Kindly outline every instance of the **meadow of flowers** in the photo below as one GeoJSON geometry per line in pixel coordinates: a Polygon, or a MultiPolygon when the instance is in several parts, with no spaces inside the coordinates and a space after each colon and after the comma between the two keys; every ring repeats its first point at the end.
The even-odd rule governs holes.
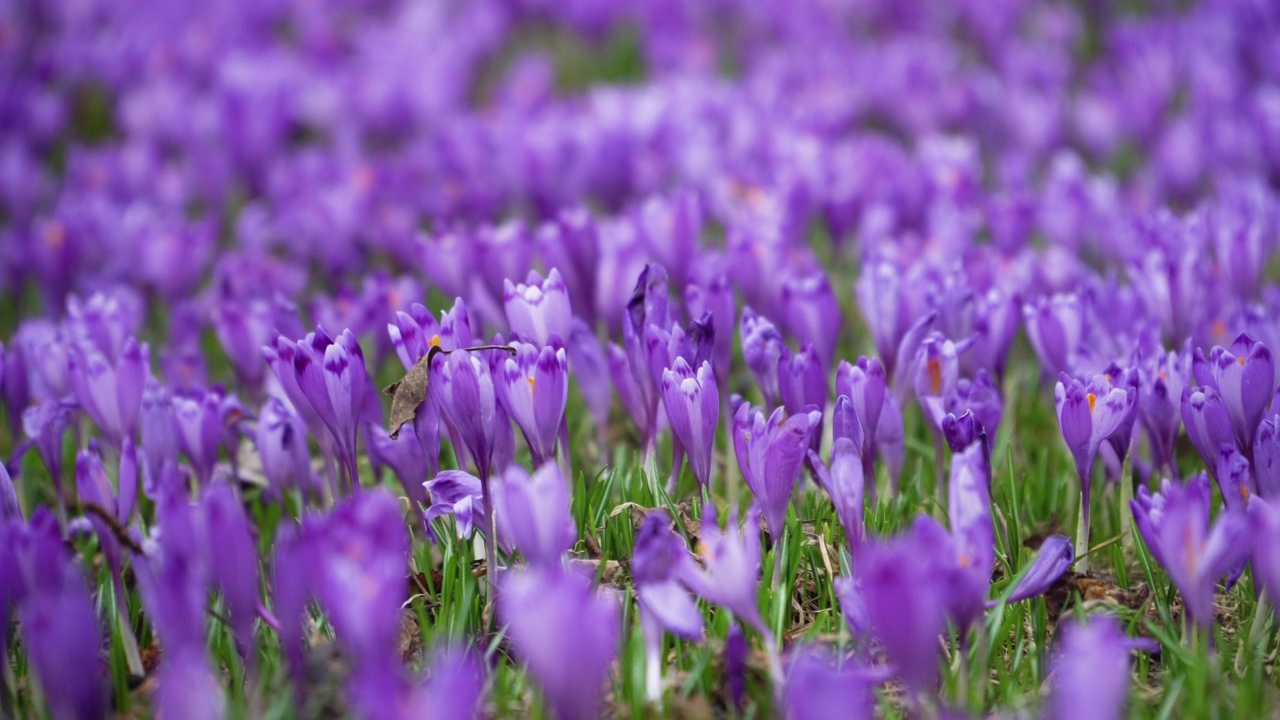
{"type": "Polygon", "coordinates": [[[1270,717],[1280,711],[1276,664],[1280,581],[1280,167],[1280,5],[1266,0],[959,0],[945,3],[890,0],[11,0],[0,4],[0,666],[0,718],[473,718],[1270,717]]]}

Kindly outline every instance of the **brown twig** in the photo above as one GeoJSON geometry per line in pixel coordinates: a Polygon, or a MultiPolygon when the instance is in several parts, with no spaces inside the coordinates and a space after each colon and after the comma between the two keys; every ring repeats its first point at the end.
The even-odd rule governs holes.
{"type": "Polygon", "coordinates": [[[127,530],[111,512],[102,506],[92,502],[81,502],[82,511],[96,516],[105,523],[119,543],[136,555],[145,555],[145,551],[129,534],[127,530]]]}

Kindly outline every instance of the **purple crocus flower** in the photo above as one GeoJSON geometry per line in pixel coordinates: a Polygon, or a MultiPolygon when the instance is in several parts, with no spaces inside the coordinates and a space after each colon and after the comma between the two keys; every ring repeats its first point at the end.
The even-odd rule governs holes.
{"type": "Polygon", "coordinates": [[[755,495],[762,509],[770,532],[776,540],[781,538],[787,509],[809,445],[811,435],[821,422],[821,412],[812,407],[801,413],[787,417],[784,408],[777,408],[766,421],[764,414],[747,403],[742,403],[735,414],[733,430],[735,451],[745,481],[755,495]]]}
{"type": "Polygon", "coordinates": [[[6,524],[12,521],[21,521],[24,517],[11,476],[4,464],[0,462],[0,525],[6,524]]]}
{"type": "Polygon", "coordinates": [[[809,273],[791,276],[783,281],[781,289],[781,307],[786,324],[792,336],[804,343],[812,343],[818,361],[823,368],[830,368],[833,363],[840,330],[840,308],[836,297],[825,275],[819,269],[809,273]]]}
{"type": "Polygon", "coordinates": [[[946,412],[957,416],[969,412],[975,420],[991,439],[995,437],[1002,417],[1003,407],[999,389],[991,379],[985,369],[980,369],[974,379],[962,378],[957,383],[954,392],[946,403],[946,412]]]}
{"type": "Polygon", "coordinates": [[[891,261],[881,259],[864,265],[855,287],[857,305],[871,333],[879,356],[884,359],[885,371],[891,375],[896,371],[899,344],[911,323],[902,282],[902,270],[891,261]]]}
{"type": "Polygon", "coordinates": [[[211,390],[199,395],[191,396],[178,395],[172,399],[172,413],[178,446],[186,455],[202,484],[207,484],[212,477],[222,439],[223,425],[222,421],[224,396],[219,392],[211,390]]]}
{"type": "MultiPolygon", "coordinates": [[[[663,403],[673,435],[680,449],[687,454],[696,479],[701,487],[709,487],[712,473],[712,457],[719,416],[720,402],[716,379],[710,362],[704,361],[696,371],[682,358],[676,358],[673,366],[663,372],[663,403]]],[[[680,468],[677,464],[672,470],[672,479],[678,478],[680,468]]]]}
{"type": "Polygon", "coordinates": [[[284,490],[296,487],[305,493],[319,496],[320,489],[314,480],[311,470],[306,428],[301,418],[280,398],[269,398],[259,412],[255,437],[262,468],[270,492],[277,498],[284,490]]]}
{"type": "Polygon", "coordinates": [[[1112,387],[1102,378],[1095,378],[1087,384],[1063,374],[1055,388],[1055,399],[1061,431],[1074,460],[1081,487],[1081,538],[1087,539],[1090,515],[1090,482],[1093,467],[1100,445],[1130,421],[1136,411],[1137,391],[1132,387],[1112,387]]]}
{"type": "Polygon", "coordinates": [[[519,465],[509,466],[500,478],[495,478],[491,492],[499,535],[514,545],[530,565],[545,567],[557,566],[563,554],[572,548],[578,537],[576,526],[570,513],[570,495],[568,486],[558,466],[553,462],[547,462],[531,475],[519,465]]]}
{"type": "Polygon", "coordinates": [[[1223,444],[1234,444],[1235,440],[1230,417],[1219,393],[1213,387],[1203,386],[1195,388],[1188,386],[1183,388],[1181,403],[1181,415],[1188,437],[1208,467],[1216,471],[1218,451],[1223,444]]]}
{"type": "Polygon", "coordinates": [[[42,460],[52,479],[59,517],[65,522],[65,503],[62,479],[63,451],[63,439],[72,419],[72,410],[61,402],[56,400],[45,400],[24,410],[22,414],[23,431],[34,443],[42,460]]]}
{"type": "Polygon", "coordinates": [[[980,618],[995,562],[995,535],[991,512],[991,475],[986,436],[979,433],[972,443],[953,456],[949,475],[948,512],[956,567],[966,582],[960,583],[964,590],[972,590],[971,594],[956,592],[952,594],[953,611],[962,627],[966,627],[980,618]]]}
{"type": "Polygon", "coordinates": [[[1280,506],[1266,500],[1256,499],[1248,504],[1248,516],[1250,525],[1252,554],[1251,566],[1255,582],[1271,601],[1274,607],[1280,607],[1280,506]]]}
{"type": "Polygon", "coordinates": [[[480,480],[467,472],[458,470],[447,470],[441,472],[432,480],[424,484],[432,500],[432,504],[425,514],[425,521],[429,523],[438,517],[445,515],[454,515],[459,535],[467,537],[478,527],[485,536],[490,532],[487,510],[480,480]]]}
{"type": "Polygon", "coordinates": [[[101,429],[108,440],[115,447],[120,447],[125,437],[132,436],[138,425],[144,388],[149,372],[149,350],[147,344],[139,344],[131,337],[124,342],[117,359],[114,363],[100,350],[88,343],[79,343],[70,358],[68,375],[80,406],[101,429]]]}
{"type": "Polygon", "coordinates": [[[662,639],[664,631],[692,641],[701,640],[703,633],[703,620],[693,599],[681,585],[682,581],[695,580],[701,573],[683,540],[671,529],[671,517],[663,510],[650,511],[637,532],[631,567],[635,582],[646,652],[646,692],[651,701],[661,697],[662,639]]]}
{"type": "Polygon", "coordinates": [[[786,680],[782,695],[787,718],[794,720],[818,720],[835,716],[855,720],[875,718],[873,688],[879,678],[850,662],[843,667],[826,652],[813,645],[806,645],[793,650],[786,669],[786,680]]]}
{"type": "Polygon", "coordinates": [[[856,576],[860,591],[853,597],[860,605],[858,615],[864,615],[870,632],[878,639],[890,661],[910,692],[917,694],[934,691],[938,675],[939,636],[946,624],[948,583],[946,576],[937,571],[934,559],[938,538],[946,539],[946,531],[925,516],[920,516],[908,531],[894,538],[867,544],[860,556],[856,576]]]}
{"type": "Polygon", "coordinates": [[[1084,308],[1080,297],[1071,293],[1039,298],[1023,305],[1023,315],[1030,341],[1038,356],[1045,373],[1050,375],[1066,373],[1072,370],[1083,337],[1084,319],[1084,308]]]}
{"type": "Polygon", "coordinates": [[[759,587],[761,554],[760,539],[760,513],[758,504],[753,503],[748,510],[746,518],[739,528],[737,510],[730,512],[726,529],[720,530],[713,505],[704,506],[699,552],[705,563],[705,572],[684,578],[684,584],[698,596],[733,613],[745,624],[765,636],[770,637],[757,606],[757,592],[759,587]]]}
{"type": "Polygon", "coordinates": [[[811,466],[816,468],[816,475],[821,486],[831,498],[851,549],[855,552],[861,543],[863,532],[865,481],[858,447],[853,440],[847,437],[839,437],[833,441],[829,466],[822,464],[816,452],[811,449],[808,454],[811,466]]]}
{"type": "Polygon", "coordinates": [[[773,324],[758,314],[748,306],[743,309],[740,325],[740,331],[744,360],[754,375],[763,395],[767,406],[776,405],[779,395],[777,372],[778,364],[786,348],[781,335],[773,324]]]}
{"type": "Polygon", "coordinates": [[[214,482],[206,489],[202,497],[202,505],[212,581],[222,594],[241,656],[249,663],[257,662],[253,641],[253,630],[260,601],[258,590],[259,584],[257,552],[249,518],[234,488],[227,482],[214,482]]]}
{"type": "MultiPolygon", "coordinates": [[[[785,347],[777,368],[777,375],[783,408],[789,414],[795,415],[804,412],[806,407],[816,407],[820,411],[825,408],[828,400],[828,385],[823,363],[819,359],[810,343],[806,341],[800,353],[793,353],[785,347]]],[[[815,450],[819,449],[823,431],[820,419],[819,425],[811,435],[810,449],[815,450]]]]}
{"type": "MultiPolygon", "coordinates": [[[[1043,541],[1037,554],[1007,599],[1007,603],[1015,603],[1044,593],[1074,564],[1075,554],[1071,539],[1063,535],[1051,535],[1043,541]]],[[[988,606],[994,606],[996,602],[989,602],[988,606]]]]}
{"type": "Polygon", "coordinates": [[[561,720],[591,720],[598,716],[603,685],[617,651],[620,629],[618,602],[613,596],[593,589],[589,580],[573,571],[561,568],[543,568],[509,572],[503,576],[497,602],[499,616],[507,626],[507,633],[514,650],[541,687],[552,709],[553,716],[561,720]],[[574,643],[563,642],[566,637],[576,638],[574,643]]]}
{"type": "Polygon", "coordinates": [[[860,453],[863,463],[864,476],[874,478],[873,460],[878,439],[877,432],[881,422],[881,415],[888,398],[885,371],[878,359],[860,357],[854,365],[843,361],[838,366],[836,377],[837,396],[848,397],[862,430],[860,453]]]}
{"type": "Polygon", "coordinates": [[[361,348],[351,330],[346,330],[334,341],[320,327],[303,340],[296,343],[296,352],[293,357],[293,368],[300,397],[292,399],[296,407],[300,401],[307,403],[330,434],[340,461],[344,464],[349,484],[354,487],[358,482],[356,447],[358,429],[365,396],[370,384],[361,348]]]}
{"type": "Polygon", "coordinates": [[[557,269],[552,268],[545,279],[532,270],[523,284],[512,284],[510,280],[504,280],[504,310],[512,332],[521,338],[540,347],[551,345],[561,346],[569,338],[573,318],[568,291],[557,269]]]}
{"type": "Polygon", "coordinates": [[[1214,589],[1218,581],[1248,557],[1250,551],[1248,522],[1243,512],[1226,509],[1211,526],[1209,477],[1202,472],[1183,485],[1164,480],[1159,493],[1151,494],[1144,485],[1131,502],[1135,523],[1152,555],[1167,572],[1181,594],[1191,620],[1206,628],[1212,626],[1214,589]]]}
{"type": "Polygon", "coordinates": [[[876,432],[876,452],[883,461],[895,488],[905,459],[905,433],[901,408],[897,400],[891,395],[886,395],[876,432]]]}
{"type": "Polygon", "coordinates": [[[1059,655],[1052,662],[1050,696],[1048,702],[1047,717],[1056,720],[1084,717],[1106,720],[1123,718],[1130,679],[1129,652],[1134,649],[1155,650],[1151,642],[1127,638],[1118,622],[1108,615],[1094,615],[1086,624],[1074,620],[1063,629],[1059,655]]]}
{"type": "Polygon", "coordinates": [[[231,361],[240,380],[251,388],[258,388],[263,381],[266,367],[260,348],[270,342],[275,332],[275,313],[272,303],[263,299],[241,300],[221,293],[214,303],[212,314],[212,325],[223,350],[231,361]]]}
{"type": "MultiPolygon", "coordinates": [[[[698,284],[690,284],[685,290],[685,301],[690,317],[701,317],[709,312],[718,326],[722,328],[731,328],[736,315],[736,303],[732,286],[725,275],[718,274],[698,284]]],[[[727,377],[731,360],[733,341],[733,334],[727,330],[716,334],[712,353],[713,365],[718,377],[727,377]]]]}
{"type": "Polygon", "coordinates": [[[597,428],[601,447],[605,446],[605,440],[613,398],[609,361],[591,329],[582,320],[575,318],[567,342],[568,355],[572,377],[575,381],[597,428]]]}
{"type": "Polygon", "coordinates": [[[1223,444],[1220,448],[1213,476],[1216,480],[1222,494],[1224,503],[1229,510],[1244,511],[1252,496],[1257,494],[1248,460],[1231,444],[1223,444]]]}
{"type": "Polygon", "coordinates": [[[955,394],[959,370],[957,346],[938,332],[929,335],[922,344],[916,356],[913,375],[913,386],[916,398],[933,430],[937,433],[942,418],[947,412],[948,400],[955,394]]]}
{"type": "MultiPolygon", "coordinates": [[[[448,355],[438,356],[431,368],[432,377],[428,392],[438,398],[442,414],[456,430],[461,441],[482,479],[488,478],[494,471],[503,469],[494,467],[495,448],[498,444],[497,435],[504,431],[499,422],[508,422],[499,404],[488,364],[479,353],[455,352],[448,355]]],[[[505,432],[510,432],[509,423],[505,432]]]]}
{"type": "Polygon", "coordinates": [[[565,349],[545,346],[540,349],[526,343],[511,343],[516,351],[514,357],[494,354],[500,365],[491,368],[495,393],[506,413],[521,430],[530,449],[534,466],[539,466],[554,458],[558,436],[564,416],[568,390],[568,364],[565,349]]]}
{"type": "Polygon", "coordinates": [[[1019,325],[1018,299],[996,287],[983,294],[978,294],[975,298],[972,322],[973,342],[966,356],[966,367],[991,372],[997,378],[1003,378],[1006,359],[1019,325]]]}
{"type": "Polygon", "coordinates": [[[454,648],[436,649],[425,678],[410,699],[410,716],[443,720],[475,720],[480,714],[484,685],[484,666],[472,651],[454,648]]]}
{"type": "MultiPolygon", "coordinates": [[[[28,662],[38,678],[52,717],[56,720],[87,720],[104,717],[108,707],[106,685],[101,657],[102,635],[93,601],[77,569],[64,552],[28,547],[26,563],[39,562],[39,577],[27,581],[23,601],[19,604],[18,611],[28,662]]],[[[32,538],[37,545],[60,541],[57,537],[37,536],[32,538]]],[[[8,623],[7,610],[2,618],[8,623]]]]}
{"type": "Polygon", "coordinates": [[[1174,454],[1176,441],[1182,424],[1182,414],[1179,406],[1189,374],[1189,359],[1185,354],[1173,352],[1161,352],[1139,364],[1139,418],[1149,441],[1153,463],[1153,473],[1163,468],[1177,476],[1177,468],[1174,454]]]}
{"type": "Polygon", "coordinates": [[[1192,368],[1197,384],[1214,388],[1220,396],[1229,417],[1237,446],[1249,456],[1255,432],[1275,389],[1275,364],[1271,353],[1267,347],[1243,333],[1228,348],[1214,347],[1207,358],[1199,347],[1193,357],[1192,368]]]}
{"type": "Polygon", "coordinates": [[[1258,494],[1270,502],[1276,503],[1280,502],[1280,414],[1259,422],[1252,449],[1253,453],[1253,472],[1258,494]]]}

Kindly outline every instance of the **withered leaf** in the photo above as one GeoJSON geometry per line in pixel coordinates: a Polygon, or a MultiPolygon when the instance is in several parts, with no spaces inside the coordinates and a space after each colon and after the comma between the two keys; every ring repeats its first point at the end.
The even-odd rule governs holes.
{"type": "MultiPolygon", "coordinates": [[[[430,366],[436,355],[450,353],[433,344],[424,356],[417,361],[404,377],[383,389],[383,394],[392,397],[392,406],[388,429],[391,439],[397,439],[401,428],[414,420],[418,408],[425,400],[428,387],[430,366]]],[[[474,347],[462,348],[461,351],[501,350],[514,354],[515,350],[507,345],[483,345],[474,347]]]]}

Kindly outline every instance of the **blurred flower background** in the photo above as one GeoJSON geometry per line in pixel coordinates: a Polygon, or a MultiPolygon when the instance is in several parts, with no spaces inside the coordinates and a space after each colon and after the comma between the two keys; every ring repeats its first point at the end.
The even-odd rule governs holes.
{"type": "Polygon", "coordinates": [[[1264,0],[956,0],[563,0],[11,0],[0,4],[0,668],[0,716],[66,718],[874,717],[1271,716],[1280,705],[1275,673],[1280,559],[1280,268],[1280,6],[1264,0]]]}

